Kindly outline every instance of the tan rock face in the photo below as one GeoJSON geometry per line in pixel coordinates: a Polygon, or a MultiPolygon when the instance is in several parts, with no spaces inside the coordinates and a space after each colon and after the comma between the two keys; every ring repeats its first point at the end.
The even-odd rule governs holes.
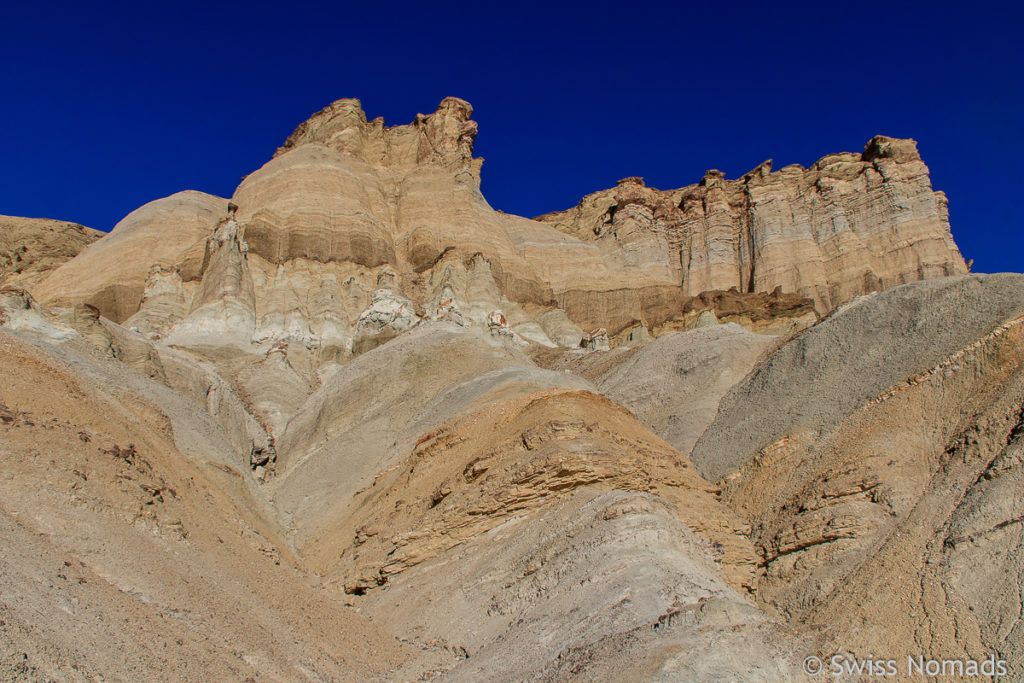
{"type": "MultiPolygon", "coordinates": [[[[808,169],[762,167],[732,182],[711,171],[699,185],[662,193],[631,177],[570,211],[533,221],[493,211],[481,196],[470,105],[452,97],[404,127],[367,120],[357,100],[341,100],[311,117],[228,200],[188,191],[145,205],[66,263],[77,242],[13,276],[23,285],[0,288],[0,676],[151,678],[150,671],[183,678],[390,680],[792,680],[806,654],[840,652],[1006,657],[1013,677],[1024,672],[1020,619],[1024,277],[957,275],[964,267],[913,141],[874,138],[862,154],[831,155],[808,169]]],[[[31,224],[25,244],[49,245],[48,224],[31,224]]]]}
{"type": "Polygon", "coordinates": [[[772,173],[770,160],[737,180],[726,180],[719,171],[708,171],[699,184],[668,192],[645,187],[641,178],[624,178],[617,188],[586,196],[576,208],[537,218],[567,233],[599,244],[605,253],[616,253],[635,266],[645,265],[669,274],[690,297],[706,291],[736,288],[741,292],[767,292],[781,286],[783,292],[811,298],[821,314],[859,295],[912,281],[968,272],[965,263],[951,237],[945,195],[932,191],[927,169],[918,154],[915,142],[878,136],[870,140],[862,154],[835,154],[824,157],[807,170],[794,164],[772,173]]]}
{"type": "Polygon", "coordinates": [[[605,398],[589,392],[550,390],[504,400],[490,395],[487,406],[424,434],[405,461],[358,496],[359,509],[348,519],[341,538],[354,538],[330,573],[348,591],[362,591],[384,584],[396,575],[512,518],[554,502],[582,487],[652,491],[674,503],[681,519],[716,543],[725,576],[737,589],[749,584],[755,559],[737,533],[743,524],[715,501],[714,491],[677,452],[642,428],[629,413],[605,398]]]}
{"type": "MultiPolygon", "coordinates": [[[[772,174],[768,164],[732,182],[711,171],[699,185],[664,193],[644,186],[641,178],[626,178],[614,189],[586,197],[577,208],[531,221],[491,210],[479,191],[481,161],[471,156],[477,129],[469,103],[447,97],[431,115],[418,115],[410,125],[387,127],[381,119],[368,121],[357,99],[338,100],[300,125],[268,163],[245,178],[229,203],[201,193],[182,193],[147,205],[126,218],[102,243],[52,274],[33,292],[43,305],[90,304],[149,335],[170,336],[178,346],[209,346],[211,338],[260,354],[277,341],[299,342],[311,351],[314,365],[364,351],[385,338],[366,327],[375,291],[383,288],[409,303],[410,320],[419,320],[447,286],[466,323],[486,329],[488,313],[499,309],[519,337],[546,345],[576,345],[586,330],[607,329],[610,339],[635,341],[630,330],[638,325],[657,332],[688,327],[689,299],[708,291],[736,289],[739,295],[775,291],[812,302],[819,314],[860,294],[912,280],[962,272],[966,269],[950,237],[943,198],[932,189],[913,142],[877,137],[862,155],[831,155],[807,170],[791,167],[772,174]]],[[[731,318],[749,327],[759,326],[756,315],[731,318]]]]}
{"type": "Polygon", "coordinates": [[[102,237],[104,233],[74,223],[45,219],[33,219],[8,216],[0,216],[0,286],[15,286],[30,288],[59,266],[75,257],[83,249],[102,237]]]}
{"type": "Polygon", "coordinates": [[[190,263],[188,249],[207,238],[225,206],[224,200],[200,192],[186,191],[149,203],[133,212],[115,226],[109,234],[94,244],[88,252],[56,269],[32,291],[37,299],[45,305],[68,305],[86,303],[96,306],[105,316],[117,322],[123,321],[139,310],[151,271],[158,274],[166,270],[178,271],[188,280],[188,272],[196,270],[195,258],[190,263]]]}

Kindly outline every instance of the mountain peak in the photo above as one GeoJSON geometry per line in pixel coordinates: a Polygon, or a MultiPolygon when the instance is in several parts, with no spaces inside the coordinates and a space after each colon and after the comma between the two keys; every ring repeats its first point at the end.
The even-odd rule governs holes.
{"type": "Polygon", "coordinates": [[[456,97],[446,97],[440,103],[433,114],[417,114],[413,121],[405,125],[386,126],[382,117],[368,121],[359,99],[353,98],[340,99],[314,114],[298,126],[273,156],[278,157],[304,145],[316,144],[328,147],[338,152],[355,156],[372,165],[406,169],[425,164],[461,167],[467,166],[472,158],[473,145],[477,132],[477,123],[471,120],[473,109],[471,103],[456,97]]]}

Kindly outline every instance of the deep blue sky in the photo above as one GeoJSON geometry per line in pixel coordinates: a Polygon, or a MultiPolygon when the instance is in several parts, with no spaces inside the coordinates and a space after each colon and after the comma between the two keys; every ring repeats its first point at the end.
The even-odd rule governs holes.
{"type": "Polygon", "coordinates": [[[485,157],[483,191],[493,207],[528,216],[568,207],[588,192],[608,187],[623,176],[642,175],[655,187],[680,187],[697,181],[708,167],[736,177],[766,159],[808,165],[829,152],[858,151],[876,133],[917,139],[935,187],[948,194],[954,236],[977,272],[1024,271],[1024,233],[1020,213],[1024,197],[1024,60],[1021,49],[1024,14],[1014,3],[689,3],[464,3],[421,1],[414,3],[161,3],[6,3],[0,14],[0,213],[61,218],[106,230],[144,202],[189,188],[229,197],[241,176],[261,166],[299,122],[337,98],[360,97],[369,117],[384,116],[389,125],[410,122],[417,112],[430,113],[444,96],[455,95],[473,102],[480,127],[476,153],[485,157]]]}

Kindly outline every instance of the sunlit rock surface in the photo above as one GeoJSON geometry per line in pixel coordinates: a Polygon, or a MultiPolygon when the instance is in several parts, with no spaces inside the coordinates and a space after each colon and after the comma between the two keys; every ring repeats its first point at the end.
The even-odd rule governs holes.
{"type": "Polygon", "coordinates": [[[138,208],[103,238],[75,225],[10,218],[0,304],[0,678],[208,679],[343,680],[794,680],[806,655],[902,653],[980,659],[994,652],[1017,678],[1024,673],[1020,622],[1024,275],[969,275],[950,235],[943,196],[933,191],[913,141],[876,137],[862,153],[828,155],[808,169],[761,167],[734,181],[710,171],[697,186],[659,192],[630,177],[570,210],[530,220],[492,210],[482,196],[471,105],[451,97],[404,127],[367,119],[358,100],[339,100],[307,120],[226,199],[185,191],[138,208]]]}

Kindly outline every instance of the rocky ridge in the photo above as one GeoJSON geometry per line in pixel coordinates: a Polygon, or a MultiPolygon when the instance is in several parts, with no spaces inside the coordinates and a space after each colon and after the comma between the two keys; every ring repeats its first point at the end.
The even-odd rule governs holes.
{"type": "Polygon", "coordinates": [[[875,138],[863,154],[828,156],[810,169],[760,170],[734,182],[710,174],[701,185],[662,193],[633,179],[585,199],[578,209],[532,221],[495,212],[482,200],[469,103],[451,97],[404,127],[367,119],[357,100],[339,100],[300,125],[265,166],[246,177],[230,200],[190,191],[148,204],[34,285],[0,290],[0,406],[0,533],[11,550],[0,554],[0,678],[168,676],[337,680],[795,679],[806,654],[902,652],[977,658],[996,652],[1019,675],[1024,655],[1019,626],[1022,276],[964,275],[943,209],[912,142],[875,138]]]}
{"type": "MultiPolygon", "coordinates": [[[[466,323],[484,326],[493,311],[504,315],[512,332],[526,340],[554,346],[575,346],[584,334],[603,327],[612,337],[639,325],[647,330],[682,329],[694,299],[705,294],[701,306],[727,316],[705,293],[734,290],[740,297],[776,291],[795,300],[789,305],[799,328],[840,304],[856,296],[910,281],[967,271],[950,235],[944,196],[933,191],[913,141],[876,137],[861,155],[829,155],[807,170],[792,166],[772,174],[769,162],[733,182],[712,171],[697,185],[664,193],[644,186],[638,178],[625,179],[618,188],[588,196],[575,209],[528,220],[491,210],[479,191],[481,162],[471,156],[477,130],[468,102],[447,97],[432,115],[418,115],[410,125],[386,127],[381,119],[367,120],[358,100],[340,100],[303,122],[265,166],[246,177],[229,201],[192,191],[150,203],[117,225],[101,247],[57,270],[33,291],[43,305],[92,304],[108,317],[152,336],[172,334],[176,344],[201,345],[203,335],[261,349],[280,342],[303,345],[321,359],[356,354],[398,331],[373,310],[388,296],[404,302],[407,314],[394,324],[408,326],[444,297],[466,323]]],[[[749,302],[754,317],[763,304],[749,302]]]]}
{"type": "Polygon", "coordinates": [[[645,186],[641,177],[623,178],[615,188],[588,195],[574,208],[537,217],[562,231],[599,246],[604,254],[638,267],[661,266],[688,296],[697,296],[706,291],[735,289],[742,293],[782,291],[811,299],[821,315],[857,296],[907,282],[968,272],[966,265],[951,236],[946,195],[932,190],[928,172],[913,141],[877,136],[868,142],[862,154],[846,153],[826,155],[807,169],[793,164],[773,172],[771,159],[736,180],[727,180],[721,172],[709,169],[699,183],[675,190],[662,191],[645,186]]]}

